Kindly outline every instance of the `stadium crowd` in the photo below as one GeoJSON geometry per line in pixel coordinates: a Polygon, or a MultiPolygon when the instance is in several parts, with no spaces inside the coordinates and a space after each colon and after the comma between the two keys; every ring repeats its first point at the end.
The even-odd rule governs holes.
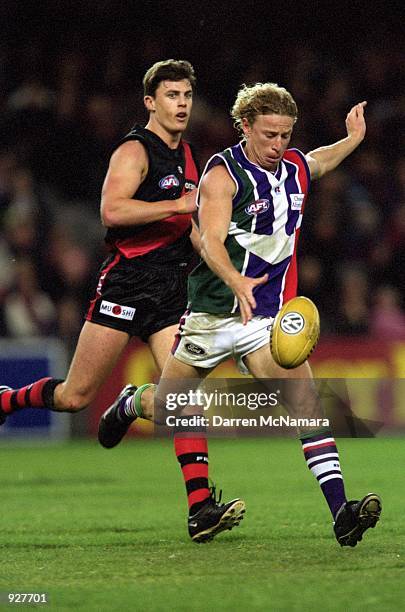
{"type": "Polygon", "coordinates": [[[55,334],[74,347],[89,296],[91,282],[104,256],[103,231],[99,217],[100,192],[112,145],[136,122],[143,124],[146,118],[139,83],[145,68],[157,60],[174,56],[191,60],[199,77],[192,120],[186,137],[195,145],[202,165],[214,153],[238,138],[228,116],[230,103],[240,83],[273,80],[289,88],[298,102],[299,116],[291,144],[306,152],[319,142],[332,142],[344,136],[342,125],[347,112],[354,103],[366,98],[367,135],[364,144],[338,169],[314,185],[307,206],[300,244],[300,293],[312,298],[320,309],[323,333],[343,335],[373,335],[405,339],[405,160],[400,142],[405,109],[400,87],[401,53],[394,48],[363,48],[353,58],[317,50],[309,44],[293,44],[283,50],[288,61],[276,67],[271,54],[258,53],[259,60],[243,63],[244,49],[223,36],[221,62],[213,63],[215,55],[201,36],[182,51],[174,49],[169,32],[152,39],[138,35],[136,49],[127,31],[121,38],[109,37],[99,57],[85,40],[86,29],[68,42],[63,40],[51,52],[41,36],[18,46],[6,41],[0,50],[0,296],[0,335],[15,338],[55,334]],[[203,49],[206,56],[195,55],[197,47],[203,49]]]}

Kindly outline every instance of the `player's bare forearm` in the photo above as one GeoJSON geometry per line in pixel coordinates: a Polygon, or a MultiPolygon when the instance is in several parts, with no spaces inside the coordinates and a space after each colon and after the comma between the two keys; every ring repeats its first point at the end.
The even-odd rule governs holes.
{"type": "Polygon", "coordinates": [[[111,228],[116,227],[139,225],[155,222],[177,214],[187,214],[196,210],[195,193],[191,192],[175,200],[166,200],[158,202],[148,202],[133,198],[147,175],[149,166],[148,157],[145,149],[139,141],[129,141],[121,145],[114,153],[111,158],[108,171],[102,188],[101,207],[101,218],[104,226],[111,228]]]}
{"type": "Polygon", "coordinates": [[[348,114],[346,118],[347,137],[331,145],[320,147],[308,153],[306,157],[309,166],[312,179],[316,179],[333,170],[349,155],[356,149],[365,137],[366,129],[366,125],[364,117],[364,109],[367,102],[361,102],[353,107],[348,114]]]}
{"type": "Polygon", "coordinates": [[[187,214],[194,211],[195,207],[187,196],[183,196],[175,200],[166,200],[159,202],[148,202],[124,197],[112,199],[103,198],[101,206],[101,216],[104,227],[117,227],[139,225],[155,222],[179,214],[187,214]]]}
{"type": "Polygon", "coordinates": [[[333,170],[349,155],[357,148],[361,141],[348,136],[348,137],[331,145],[322,147],[310,152],[306,157],[310,167],[312,179],[316,179],[333,170]]]}

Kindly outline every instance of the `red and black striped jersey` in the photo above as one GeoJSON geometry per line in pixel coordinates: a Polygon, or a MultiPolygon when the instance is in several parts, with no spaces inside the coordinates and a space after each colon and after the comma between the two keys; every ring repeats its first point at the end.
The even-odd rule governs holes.
{"type": "MultiPolygon", "coordinates": [[[[130,140],[139,140],[144,146],[148,155],[148,173],[132,198],[149,202],[177,199],[197,186],[199,177],[199,171],[193,150],[188,143],[181,141],[176,149],[169,148],[163,140],[148,129],[136,125],[116,146],[130,140]]],[[[190,257],[193,251],[189,237],[191,230],[191,214],[189,215],[174,215],[162,220],[142,225],[127,226],[118,228],[109,228],[105,240],[112,250],[117,250],[127,258],[142,257],[151,262],[163,261],[168,262],[190,257]]]]}

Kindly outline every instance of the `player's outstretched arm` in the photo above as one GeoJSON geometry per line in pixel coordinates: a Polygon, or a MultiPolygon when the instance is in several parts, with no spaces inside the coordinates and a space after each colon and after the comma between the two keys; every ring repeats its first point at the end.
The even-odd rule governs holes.
{"type": "Polygon", "coordinates": [[[200,203],[199,215],[201,242],[201,255],[213,272],[223,280],[230,288],[238,299],[242,320],[245,325],[252,317],[252,310],[257,306],[253,293],[254,287],[267,281],[267,275],[257,279],[243,276],[236,269],[233,265],[224,244],[228,233],[232,212],[232,200],[235,189],[234,184],[227,171],[223,166],[217,166],[211,170],[203,177],[200,188],[200,203]]]}
{"type": "Polygon", "coordinates": [[[351,153],[355,150],[365,137],[366,127],[364,109],[368,102],[364,101],[355,105],[349,112],[346,118],[347,137],[331,145],[318,148],[308,153],[306,157],[309,166],[312,180],[319,178],[328,172],[334,169],[351,153]]]}
{"type": "Polygon", "coordinates": [[[176,214],[187,214],[196,210],[196,194],[192,192],[176,200],[166,200],[159,202],[147,202],[131,198],[146,177],[148,170],[148,157],[144,146],[138,141],[129,141],[122,144],[112,155],[102,191],[101,206],[101,217],[104,226],[109,227],[140,225],[161,220],[176,214]]]}

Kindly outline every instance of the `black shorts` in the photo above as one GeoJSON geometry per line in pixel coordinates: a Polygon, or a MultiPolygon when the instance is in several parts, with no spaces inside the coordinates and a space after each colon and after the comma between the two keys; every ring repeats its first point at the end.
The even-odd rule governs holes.
{"type": "Polygon", "coordinates": [[[136,336],[146,342],[149,336],[160,330],[177,323],[184,312],[187,304],[187,280],[190,267],[186,262],[167,265],[163,263],[158,266],[144,263],[137,258],[128,259],[118,253],[111,255],[105,260],[100,269],[95,298],[91,300],[89,309],[85,318],[89,321],[128,333],[131,336],[136,336]]]}

